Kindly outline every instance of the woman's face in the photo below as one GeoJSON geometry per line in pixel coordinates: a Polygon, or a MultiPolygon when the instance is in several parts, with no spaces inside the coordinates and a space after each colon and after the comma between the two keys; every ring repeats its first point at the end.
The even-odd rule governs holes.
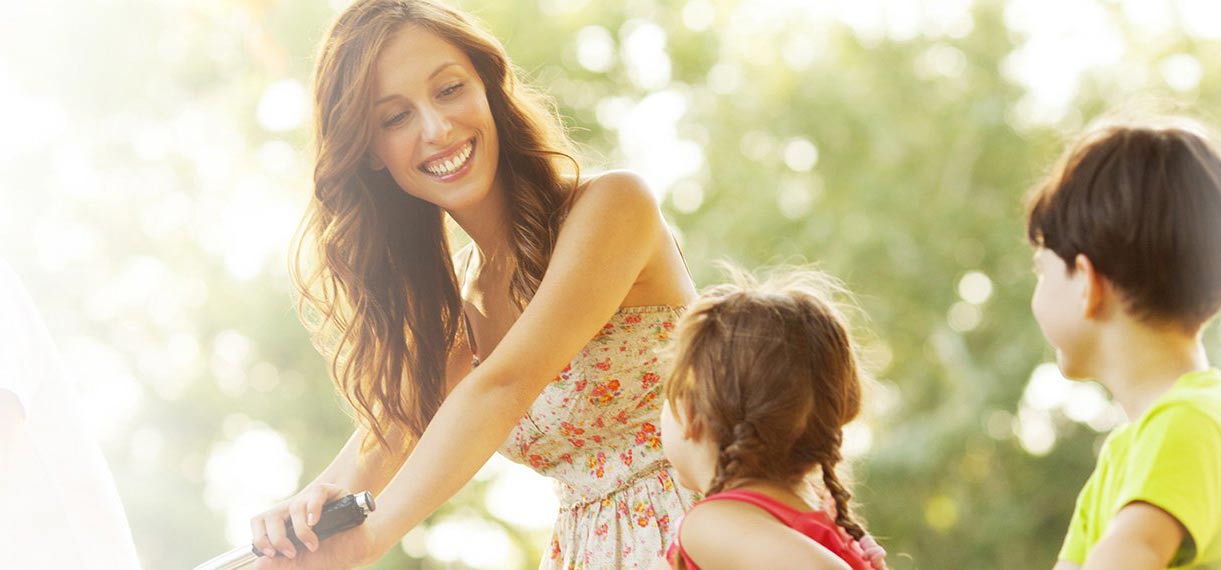
{"type": "Polygon", "coordinates": [[[370,119],[373,136],[369,154],[370,166],[379,170],[385,168],[404,191],[451,212],[471,206],[486,196],[495,179],[498,161],[498,140],[484,85],[470,60],[463,51],[428,30],[408,25],[399,30],[387,43],[377,58],[373,82],[370,119]]]}

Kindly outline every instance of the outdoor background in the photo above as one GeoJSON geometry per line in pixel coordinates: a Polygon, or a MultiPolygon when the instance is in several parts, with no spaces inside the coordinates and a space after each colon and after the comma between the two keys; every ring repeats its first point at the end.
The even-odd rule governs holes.
{"type": "MultiPolygon", "coordinates": [[[[1213,0],[627,0],[471,0],[460,3],[494,31],[530,80],[553,95],[593,169],[624,166],[642,173],[657,192],[700,286],[718,281],[714,260],[729,259],[749,267],[812,260],[848,282],[870,320],[860,322],[866,359],[878,382],[869,394],[867,417],[850,427],[849,442],[860,507],[897,568],[1050,568],[1078,490],[1091,468],[1102,434],[1122,419],[1099,387],[1062,380],[1027,308],[1033,281],[1021,218],[1021,196],[1059,154],[1064,138],[1114,105],[1167,101],[1217,124],[1221,92],[1221,4],[1213,0]]],[[[286,249],[311,190],[309,75],[315,47],[344,0],[48,0],[7,4],[0,20],[0,253],[29,286],[90,409],[90,421],[115,474],[143,563],[149,569],[185,568],[249,539],[246,520],[316,476],[350,433],[350,423],[292,309],[286,249]]],[[[469,488],[375,567],[430,569],[535,568],[556,506],[547,482],[497,457],[469,488]]],[[[1210,330],[1206,343],[1216,356],[1221,337],[1210,330]]]]}

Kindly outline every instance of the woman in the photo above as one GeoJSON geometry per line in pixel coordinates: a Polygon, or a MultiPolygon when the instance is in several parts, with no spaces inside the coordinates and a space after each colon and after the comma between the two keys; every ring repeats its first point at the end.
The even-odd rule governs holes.
{"type": "Polygon", "coordinates": [[[582,179],[554,113],[517,80],[500,43],[456,11],[428,0],[369,0],[357,2],[336,19],[322,48],[315,74],[317,160],[314,197],[304,227],[318,262],[298,282],[315,331],[339,331],[320,337],[338,387],[358,413],[360,426],[329,467],[302,492],[252,520],[253,544],[270,556],[259,561],[262,568],[339,568],[374,562],[433,511],[455,494],[497,450],[560,481],[562,507],[543,568],[647,568],[670,543],[670,526],[691,504],[662,455],[657,427],[661,365],[655,353],[695,289],[653,196],[638,177],[620,171],[582,179]],[[310,531],[299,532],[309,551],[297,551],[285,537],[285,519],[301,530],[315,522],[322,503],[352,489],[378,493],[378,509],[363,526],[320,543],[310,531]],[[474,241],[451,259],[443,225],[448,214],[474,241]]]}

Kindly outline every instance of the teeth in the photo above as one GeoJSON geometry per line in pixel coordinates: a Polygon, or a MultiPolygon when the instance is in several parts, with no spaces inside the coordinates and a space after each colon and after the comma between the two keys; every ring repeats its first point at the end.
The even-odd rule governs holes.
{"type": "Polygon", "coordinates": [[[472,143],[468,142],[457,154],[449,158],[436,161],[423,165],[423,169],[434,176],[445,176],[454,172],[464,166],[472,153],[473,147],[472,143]]]}

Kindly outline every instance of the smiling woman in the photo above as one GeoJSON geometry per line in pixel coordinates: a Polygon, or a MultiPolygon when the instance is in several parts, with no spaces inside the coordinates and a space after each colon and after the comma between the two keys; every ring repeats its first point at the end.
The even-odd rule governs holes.
{"type": "Polygon", "coordinates": [[[320,53],[315,80],[317,158],[314,194],[299,243],[296,274],[306,323],[331,363],[336,386],[357,411],[360,425],[338,457],[305,490],[252,520],[253,543],[265,553],[263,568],[340,568],[376,560],[464,485],[495,451],[559,481],[562,506],[543,568],[645,568],[658,559],[671,540],[671,526],[692,502],[676,485],[659,445],[657,397],[664,365],[656,354],[694,287],[653,195],[638,176],[621,172],[582,177],[560,123],[546,99],[518,82],[501,44],[461,13],[430,1],[372,0],[356,3],[337,18],[320,53]],[[351,489],[378,492],[378,509],[363,526],[320,544],[308,529],[324,502],[351,489]],[[472,245],[453,256],[443,228],[447,216],[472,238],[472,245]],[[286,536],[289,518],[309,551],[299,552],[286,536]]]}
{"type": "Polygon", "coordinates": [[[387,169],[399,187],[416,197],[437,205],[450,212],[465,210],[484,197],[494,184],[499,151],[495,123],[491,115],[485,88],[470,60],[459,48],[423,28],[410,27],[395,35],[381,53],[376,63],[377,91],[386,94],[376,99],[374,117],[382,117],[374,128],[370,162],[374,169],[387,169]],[[426,54],[430,57],[419,57],[412,54],[426,54]]]}

